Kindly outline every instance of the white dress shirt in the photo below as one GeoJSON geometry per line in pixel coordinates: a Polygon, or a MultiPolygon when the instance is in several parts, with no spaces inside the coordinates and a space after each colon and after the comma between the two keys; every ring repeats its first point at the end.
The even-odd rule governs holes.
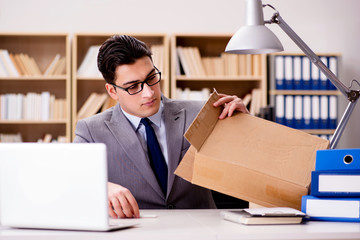
{"type": "MultiPolygon", "coordinates": [[[[166,132],[163,114],[163,103],[161,102],[159,109],[157,113],[147,118],[153,123],[151,124],[154,130],[158,140],[164,157],[167,164],[168,164],[168,153],[166,136],[166,132]]],[[[138,136],[143,148],[146,153],[147,151],[146,136],[146,132],[145,127],[141,122],[140,124],[141,118],[132,115],[127,113],[122,109],[121,109],[124,114],[129,121],[132,125],[138,136]]]]}

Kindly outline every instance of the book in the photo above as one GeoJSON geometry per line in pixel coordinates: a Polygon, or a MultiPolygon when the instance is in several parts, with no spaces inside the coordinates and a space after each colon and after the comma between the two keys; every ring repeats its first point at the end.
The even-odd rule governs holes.
{"type": "Polygon", "coordinates": [[[94,46],[90,46],[84,58],[77,71],[77,75],[80,77],[102,77],[102,76],[97,66],[97,55],[101,46],[99,45],[92,45],[94,46]]]}
{"type": "Polygon", "coordinates": [[[4,65],[6,70],[8,74],[8,76],[13,77],[19,77],[20,75],[11,59],[9,54],[8,50],[4,49],[0,50],[0,61],[2,61],[3,65],[4,65]]]}
{"type": "Polygon", "coordinates": [[[311,195],[321,197],[360,197],[360,170],[354,170],[350,171],[350,170],[345,171],[337,170],[332,171],[312,171],[311,179],[312,177],[311,186],[311,195]]]}
{"type": "Polygon", "coordinates": [[[49,64],[48,65],[45,70],[43,74],[44,75],[51,75],[49,74],[53,71],[54,67],[59,60],[60,58],[60,54],[56,54],[49,64]]]}
{"type": "Polygon", "coordinates": [[[360,170],[360,158],[358,157],[360,153],[360,149],[329,149],[325,150],[321,150],[317,151],[316,156],[315,171],[327,170],[360,170]]]}
{"type": "Polygon", "coordinates": [[[303,218],[306,217],[304,213],[295,209],[286,207],[275,207],[273,208],[251,208],[239,210],[226,211],[222,211],[221,214],[224,220],[227,220],[232,222],[244,224],[248,225],[273,224],[296,224],[301,223],[303,218]]]}
{"type": "Polygon", "coordinates": [[[182,71],[183,70],[186,77],[190,77],[193,76],[194,73],[192,72],[190,67],[190,63],[186,55],[183,47],[179,46],[176,48],[178,59],[179,57],[179,62],[181,66],[182,71]]]}
{"type": "Polygon", "coordinates": [[[80,109],[78,113],[78,119],[81,119],[89,117],[97,113],[97,112],[101,110],[101,108],[104,104],[108,97],[107,93],[96,93],[94,92],[90,94],[90,95],[83,105],[80,109]]]}
{"type": "Polygon", "coordinates": [[[117,103],[118,102],[110,97],[109,96],[103,105],[101,109],[101,113],[102,112],[116,105],[117,103]]]}
{"type": "Polygon", "coordinates": [[[360,222],[360,198],[321,198],[308,195],[302,196],[302,204],[301,208],[302,212],[306,213],[308,221],[309,220],[337,221],[350,222],[360,222]]]}

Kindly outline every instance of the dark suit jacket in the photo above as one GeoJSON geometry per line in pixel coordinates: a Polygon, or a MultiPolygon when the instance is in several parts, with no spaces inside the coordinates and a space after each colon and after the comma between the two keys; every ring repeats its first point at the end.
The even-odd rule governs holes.
{"type": "Polygon", "coordinates": [[[107,147],[108,169],[108,177],[109,181],[123,186],[129,189],[137,201],[140,209],[153,208],[177,208],[181,209],[192,208],[215,208],[215,204],[212,198],[210,191],[201,187],[192,184],[175,175],[174,172],[190,145],[183,135],[200,110],[203,104],[202,102],[171,100],[163,97],[163,109],[168,150],[168,186],[166,198],[164,197],[160,187],[150,166],[147,156],[142,147],[137,135],[130,123],[122,112],[119,105],[114,106],[104,112],[82,120],[79,120],[75,131],[76,136],[73,142],[96,142],[105,143],[107,147]]]}

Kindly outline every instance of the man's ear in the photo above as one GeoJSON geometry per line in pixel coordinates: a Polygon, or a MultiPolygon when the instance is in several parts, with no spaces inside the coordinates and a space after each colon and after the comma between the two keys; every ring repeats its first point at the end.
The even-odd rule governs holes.
{"type": "Polygon", "coordinates": [[[110,97],[116,101],[118,100],[118,96],[117,96],[115,87],[110,84],[106,83],[105,86],[106,89],[110,97]]]}

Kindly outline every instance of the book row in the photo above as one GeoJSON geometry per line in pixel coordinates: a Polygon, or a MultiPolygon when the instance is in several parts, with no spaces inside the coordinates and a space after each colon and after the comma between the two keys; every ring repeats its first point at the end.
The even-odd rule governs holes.
{"type": "Polygon", "coordinates": [[[302,201],[302,211],[308,215],[311,221],[312,220],[341,221],[360,222],[360,157],[360,149],[333,149],[329,150],[321,150],[317,151],[315,167],[315,171],[312,171],[311,180],[310,195],[303,196],[302,201]]]}
{"type": "Polygon", "coordinates": [[[5,49],[0,49],[0,77],[8,77],[31,76],[38,76],[42,75],[46,76],[57,75],[61,75],[65,73],[66,65],[65,57],[61,57],[60,54],[56,54],[55,56],[48,65],[44,71],[42,71],[36,62],[35,59],[27,54],[21,53],[16,54],[12,53],[5,49]]]}
{"type": "Polygon", "coordinates": [[[275,100],[276,107],[275,112],[275,116],[276,122],[285,125],[289,127],[300,129],[335,129],[337,125],[338,100],[336,95],[324,95],[320,96],[316,95],[276,95],[275,100]]]}
{"type": "MultiPolygon", "coordinates": [[[[8,133],[0,133],[0,143],[3,142],[3,143],[18,142],[23,142],[23,139],[21,134],[19,133],[14,134],[8,133]]],[[[38,139],[37,142],[48,143],[52,142],[53,143],[63,143],[67,142],[65,136],[59,136],[56,138],[53,137],[52,134],[46,133],[43,138],[38,139]]]]}
{"type": "Polygon", "coordinates": [[[62,120],[66,118],[66,103],[65,99],[55,99],[55,96],[48,92],[36,93],[30,92],[26,94],[14,93],[4,94],[0,95],[0,120],[26,120],[39,121],[58,120],[62,120]]]}
{"type": "Polygon", "coordinates": [[[220,56],[201,56],[200,52],[198,47],[186,47],[178,46],[176,49],[178,58],[176,60],[177,67],[176,68],[176,75],[184,75],[188,77],[221,76],[231,76],[235,77],[246,76],[257,76],[261,75],[261,59],[260,55],[241,55],[225,53],[221,53],[220,56]]]}
{"type": "MultiPolygon", "coordinates": [[[[277,55],[275,58],[275,84],[277,90],[336,90],[336,88],[326,76],[310,61],[308,57],[304,56],[284,56],[277,55]]],[[[321,61],[336,75],[338,75],[338,58],[335,56],[326,56],[320,57],[321,61]]]]}
{"type": "Polygon", "coordinates": [[[86,100],[79,110],[77,114],[77,119],[81,119],[92,116],[93,115],[99,112],[105,111],[107,109],[113,106],[117,103],[116,101],[109,97],[107,93],[100,93],[92,92],[86,100]]]}
{"type": "Polygon", "coordinates": [[[190,88],[180,89],[182,88],[177,88],[176,90],[176,94],[175,98],[181,100],[194,100],[207,101],[210,95],[210,89],[208,88],[204,88],[200,90],[190,90],[190,88]]]}
{"type": "MultiPolygon", "coordinates": [[[[87,77],[102,78],[102,76],[97,66],[97,57],[100,47],[100,45],[92,45],[94,46],[90,46],[83,60],[77,70],[77,76],[80,77],[87,77]]],[[[164,57],[164,46],[162,45],[151,45],[150,47],[152,54],[153,64],[161,71],[165,68],[164,57]]]]}

